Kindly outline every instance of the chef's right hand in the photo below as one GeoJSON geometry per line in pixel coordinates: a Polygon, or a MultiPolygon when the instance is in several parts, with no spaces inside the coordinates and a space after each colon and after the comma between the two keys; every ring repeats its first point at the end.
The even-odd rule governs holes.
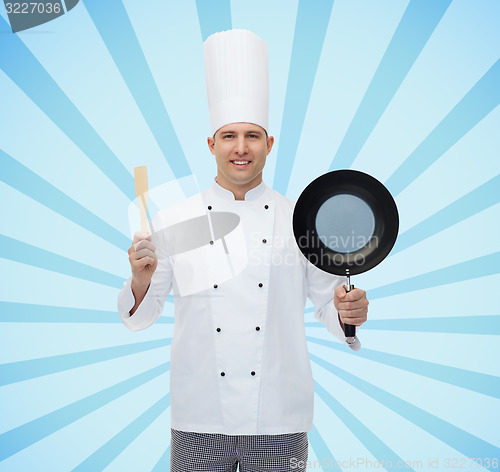
{"type": "Polygon", "coordinates": [[[151,241],[151,236],[146,232],[135,232],[132,245],[128,251],[132,274],[132,285],[141,291],[146,291],[150,284],[152,276],[158,265],[158,260],[155,247],[151,241]]]}

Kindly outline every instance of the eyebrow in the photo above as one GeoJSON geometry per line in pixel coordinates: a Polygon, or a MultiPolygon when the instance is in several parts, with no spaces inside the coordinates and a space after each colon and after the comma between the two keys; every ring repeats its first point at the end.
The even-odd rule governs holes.
{"type": "MultiPolygon", "coordinates": [[[[262,135],[262,132],[258,130],[255,131],[253,130],[249,131],[246,131],[245,134],[251,134],[262,135]]],[[[233,130],[226,130],[222,132],[221,131],[221,135],[228,134],[237,134],[237,132],[233,130]]]]}

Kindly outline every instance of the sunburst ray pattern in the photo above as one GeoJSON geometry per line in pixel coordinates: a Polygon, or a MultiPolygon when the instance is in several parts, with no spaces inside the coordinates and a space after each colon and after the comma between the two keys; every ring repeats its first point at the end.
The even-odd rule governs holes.
{"type": "Polygon", "coordinates": [[[460,466],[462,470],[499,470],[500,445],[497,417],[500,412],[500,316],[495,296],[500,279],[500,63],[499,2],[495,0],[402,0],[185,1],[81,0],[70,12],[44,25],[15,34],[10,30],[6,11],[0,6],[0,259],[2,266],[0,305],[0,472],[131,471],[168,471],[170,464],[170,346],[174,328],[173,299],[169,294],[161,319],[147,330],[133,333],[124,327],[116,311],[117,295],[130,272],[127,255],[132,235],[129,214],[135,199],[133,167],[147,164],[151,189],[174,180],[203,188],[211,184],[216,166],[206,147],[209,124],[204,82],[203,41],[212,33],[232,28],[251,29],[268,42],[270,63],[270,125],[277,142],[264,171],[265,182],[294,200],[314,177],[337,168],[354,168],[371,174],[386,184],[396,199],[400,215],[400,234],[391,255],[372,271],[354,277],[356,286],[366,289],[370,302],[369,319],[358,332],[364,348],[354,353],[335,340],[315,318],[310,303],[303,314],[315,385],[315,419],[309,435],[309,470],[407,470],[432,472],[460,466]]]}

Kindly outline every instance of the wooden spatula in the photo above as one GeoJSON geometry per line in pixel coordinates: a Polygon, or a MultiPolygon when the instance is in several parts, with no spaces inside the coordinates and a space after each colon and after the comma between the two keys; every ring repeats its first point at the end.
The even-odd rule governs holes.
{"type": "Polygon", "coordinates": [[[140,209],[141,225],[141,231],[148,233],[147,220],[147,209],[148,191],[148,187],[147,166],[134,167],[135,188],[138,201],[140,209]]]}

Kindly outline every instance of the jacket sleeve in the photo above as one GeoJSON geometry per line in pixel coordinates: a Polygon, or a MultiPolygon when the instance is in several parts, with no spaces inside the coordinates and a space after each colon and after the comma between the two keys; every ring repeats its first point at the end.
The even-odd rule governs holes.
{"type": "Polygon", "coordinates": [[[340,323],[337,311],[334,305],[334,293],[336,286],[344,284],[344,278],[330,274],[316,267],[308,261],[306,261],[306,275],[308,287],[308,296],[315,308],[314,317],[325,325],[328,331],[341,342],[348,345],[346,341],[345,335],[340,323]]]}
{"type": "Polygon", "coordinates": [[[137,331],[145,329],[155,323],[162,313],[166,298],[172,288],[173,272],[162,232],[153,234],[152,241],[156,248],[156,253],[158,257],[158,266],[152,277],[150,286],[142,302],[131,317],[130,312],[136,302],[131,288],[131,281],[132,277],[125,281],[118,297],[118,311],[121,319],[127,328],[133,331],[137,331]]]}

